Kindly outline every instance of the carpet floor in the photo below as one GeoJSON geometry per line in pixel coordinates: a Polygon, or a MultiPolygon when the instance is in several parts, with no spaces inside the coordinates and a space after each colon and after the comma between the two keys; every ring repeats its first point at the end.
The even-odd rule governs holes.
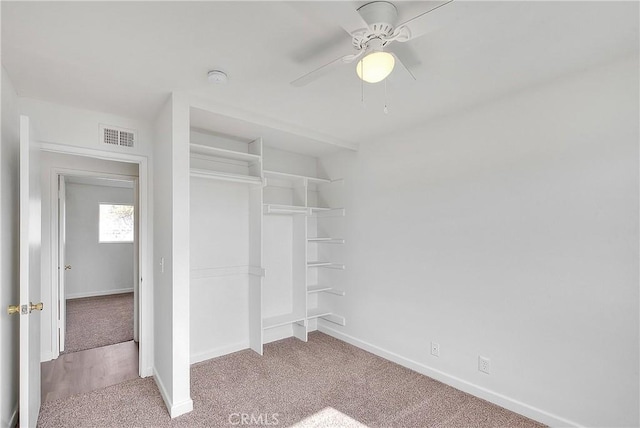
{"type": "Polygon", "coordinates": [[[64,354],[76,352],[133,340],[133,292],[113,295],[73,299],[67,299],[66,304],[66,326],[65,349],[64,354]]]}
{"type": "Polygon", "coordinates": [[[327,408],[332,408],[370,427],[541,427],[538,423],[381,358],[319,332],[312,332],[307,343],[291,338],[267,344],[262,357],[249,349],[193,365],[191,369],[191,393],[194,404],[193,412],[171,420],[153,378],[137,379],[88,393],[43,403],[38,427],[208,427],[250,425],[291,426],[327,408]],[[242,423],[243,414],[248,423],[242,423]]]}

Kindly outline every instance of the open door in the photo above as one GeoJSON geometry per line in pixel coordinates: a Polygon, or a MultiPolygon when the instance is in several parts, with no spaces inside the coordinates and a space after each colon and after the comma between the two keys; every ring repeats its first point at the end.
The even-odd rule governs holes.
{"type": "Polygon", "coordinates": [[[30,131],[29,118],[21,115],[20,122],[20,292],[19,314],[20,319],[19,396],[19,424],[21,428],[36,426],[41,402],[40,379],[40,328],[42,304],[32,302],[40,302],[41,284],[40,272],[41,222],[40,172],[39,151],[30,140],[30,131]]]}
{"type": "Polygon", "coordinates": [[[66,320],[66,294],[65,283],[66,271],[71,269],[71,265],[66,265],[65,260],[66,236],[66,184],[64,175],[59,175],[58,179],[58,271],[58,329],[59,353],[63,352],[65,348],[66,320]]]}

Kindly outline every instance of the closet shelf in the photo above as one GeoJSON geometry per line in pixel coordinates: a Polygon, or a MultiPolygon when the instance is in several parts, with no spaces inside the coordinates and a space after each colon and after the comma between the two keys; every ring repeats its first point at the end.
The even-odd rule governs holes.
{"type": "Polygon", "coordinates": [[[346,321],[344,317],[333,313],[332,311],[315,308],[317,309],[312,309],[308,311],[307,316],[308,319],[321,318],[326,321],[328,321],[342,326],[346,325],[346,321]]]}
{"type": "Polygon", "coordinates": [[[341,290],[335,289],[330,286],[314,285],[312,286],[308,286],[307,291],[310,294],[314,293],[325,292],[336,295],[340,296],[344,296],[345,292],[341,290]]]}
{"type": "Polygon", "coordinates": [[[230,181],[235,182],[248,184],[261,185],[263,180],[259,177],[251,176],[247,175],[230,173],[211,170],[199,169],[195,169],[191,168],[190,171],[190,175],[194,177],[226,181],[230,181]]]}
{"type": "Polygon", "coordinates": [[[322,237],[316,237],[312,238],[308,238],[307,241],[313,243],[318,243],[337,244],[344,244],[345,240],[340,238],[322,237]]]}
{"type": "Polygon", "coordinates": [[[315,267],[322,267],[334,269],[342,270],[346,269],[344,264],[339,264],[330,262],[322,261],[309,261],[306,266],[310,268],[315,267]]]}
{"type": "Polygon", "coordinates": [[[257,162],[261,160],[261,156],[254,154],[235,151],[197,144],[190,144],[190,153],[195,154],[216,157],[249,162],[257,162]]]}
{"type": "Polygon", "coordinates": [[[307,318],[302,314],[289,313],[289,314],[281,315],[263,319],[262,325],[263,329],[267,329],[282,326],[296,322],[304,321],[307,318]]]}
{"type": "Polygon", "coordinates": [[[324,310],[316,308],[317,309],[312,309],[308,311],[307,319],[308,318],[310,319],[332,315],[332,311],[326,310],[324,310]]]}
{"type": "Polygon", "coordinates": [[[276,204],[263,204],[263,214],[303,214],[308,215],[309,210],[306,207],[300,206],[282,205],[276,204]]]}
{"type": "Polygon", "coordinates": [[[329,179],[314,177],[306,176],[287,173],[275,171],[265,170],[263,172],[265,177],[270,177],[283,179],[294,180],[306,179],[310,183],[314,183],[325,184],[333,182],[329,179]]]}
{"type": "Polygon", "coordinates": [[[345,208],[337,208],[315,207],[309,207],[310,213],[314,216],[319,218],[322,217],[340,217],[345,216],[345,208]]]}

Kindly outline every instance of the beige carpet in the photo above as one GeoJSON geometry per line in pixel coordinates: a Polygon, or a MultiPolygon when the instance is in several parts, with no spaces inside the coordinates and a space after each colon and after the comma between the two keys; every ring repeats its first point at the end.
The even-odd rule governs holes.
{"type": "Polygon", "coordinates": [[[133,292],[114,295],[73,299],[67,299],[66,304],[66,326],[65,349],[64,354],[76,352],[133,340],[133,292]]]}
{"type": "Polygon", "coordinates": [[[332,408],[352,419],[370,427],[540,427],[538,423],[469,395],[321,333],[310,333],[308,344],[292,338],[266,345],[264,357],[247,350],[193,365],[191,371],[191,392],[194,403],[193,412],[171,420],[152,378],[138,379],[89,393],[44,403],[39,418],[39,427],[153,427],[290,426],[300,422],[308,424],[310,417],[328,408],[332,408]],[[249,424],[238,423],[245,414],[249,424]]]}

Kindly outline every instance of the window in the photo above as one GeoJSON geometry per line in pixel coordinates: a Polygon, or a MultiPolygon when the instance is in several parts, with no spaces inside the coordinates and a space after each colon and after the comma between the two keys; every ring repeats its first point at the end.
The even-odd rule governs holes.
{"type": "Polygon", "coordinates": [[[134,239],[134,207],[131,205],[117,204],[99,204],[99,243],[120,243],[125,242],[132,243],[134,239]]]}

